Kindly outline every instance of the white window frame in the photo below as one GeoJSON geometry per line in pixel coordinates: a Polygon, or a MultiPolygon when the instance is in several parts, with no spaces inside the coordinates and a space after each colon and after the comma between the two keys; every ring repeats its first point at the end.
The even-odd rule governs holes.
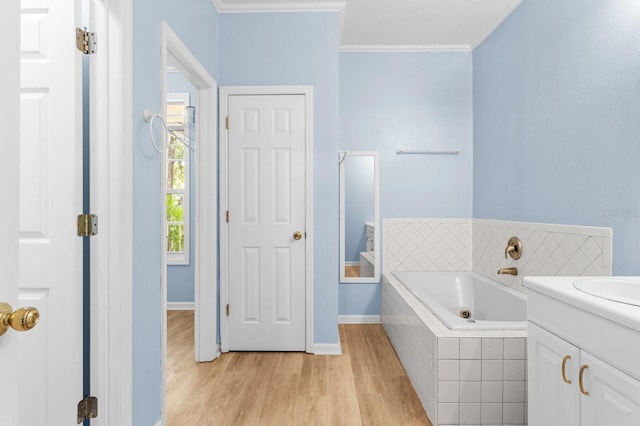
{"type": "MultiPolygon", "coordinates": [[[[164,201],[166,204],[166,196],[172,194],[183,195],[183,212],[184,238],[184,251],[180,252],[166,252],[167,265],[190,265],[190,214],[190,164],[191,150],[185,146],[185,153],[184,157],[185,165],[185,176],[184,189],[169,189],[166,182],[166,170],[165,173],[165,194],[164,201]]],[[[185,108],[185,124],[188,119],[186,109],[190,104],[190,93],[167,93],[166,105],[177,104],[183,104],[185,108]]],[[[179,222],[168,222],[166,213],[163,218],[165,231],[164,239],[166,248],[168,236],[168,226],[173,223],[180,224],[179,222]]],[[[190,131],[189,126],[184,126],[183,131],[184,137],[186,141],[190,141],[190,131]]],[[[171,159],[168,159],[165,152],[165,169],[171,159]]],[[[168,130],[171,130],[171,125],[167,119],[168,130]]]]}

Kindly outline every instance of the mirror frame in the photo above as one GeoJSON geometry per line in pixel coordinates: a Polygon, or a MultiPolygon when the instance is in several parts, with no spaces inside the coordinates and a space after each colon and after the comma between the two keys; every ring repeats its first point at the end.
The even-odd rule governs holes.
{"type": "Polygon", "coordinates": [[[378,283],[380,280],[381,269],[380,258],[380,209],[379,160],[379,152],[375,151],[341,151],[339,154],[340,196],[340,279],[340,283],[378,283]],[[350,156],[366,156],[373,157],[374,163],[374,233],[374,273],[373,277],[346,277],[345,268],[346,264],[345,259],[346,255],[345,250],[345,197],[346,193],[345,176],[345,159],[350,156]]]}

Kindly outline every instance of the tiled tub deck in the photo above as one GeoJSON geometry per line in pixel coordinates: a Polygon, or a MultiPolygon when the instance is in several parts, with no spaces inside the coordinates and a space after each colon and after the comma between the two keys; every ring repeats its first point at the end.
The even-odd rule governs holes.
{"type": "Polygon", "coordinates": [[[386,331],[433,425],[525,425],[527,416],[526,373],[526,331],[453,331],[448,329],[391,275],[385,274],[382,287],[382,321],[386,331]]]}

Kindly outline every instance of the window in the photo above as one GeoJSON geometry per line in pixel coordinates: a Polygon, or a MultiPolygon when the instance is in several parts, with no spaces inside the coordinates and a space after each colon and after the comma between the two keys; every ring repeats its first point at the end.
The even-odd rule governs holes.
{"type": "Polygon", "coordinates": [[[189,94],[168,94],[166,116],[167,129],[166,170],[166,236],[167,264],[184,265],[189,264],[189,198],[190,176],[189,160],[191,151],[183,142],[189,143],[193,124],[193,108],[189,106],[189,94]]]}

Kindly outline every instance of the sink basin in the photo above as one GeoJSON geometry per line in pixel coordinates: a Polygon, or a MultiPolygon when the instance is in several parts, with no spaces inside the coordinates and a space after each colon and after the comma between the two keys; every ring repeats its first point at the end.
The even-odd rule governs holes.
{"type": "Polygon", "coordinates": [[[604,277],[600,278],[586,278],[575,280],[572,285],[579,291],[604,299],[631,305],[640,306],[640,278],[627,278],[604,277]]]}

